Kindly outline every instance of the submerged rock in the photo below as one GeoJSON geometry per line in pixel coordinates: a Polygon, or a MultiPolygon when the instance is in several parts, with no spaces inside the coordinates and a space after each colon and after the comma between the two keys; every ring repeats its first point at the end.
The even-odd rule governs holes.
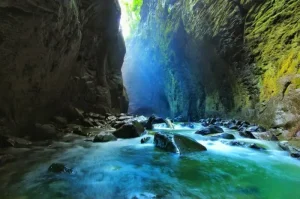
{"type": "Polygon", "coordinates": [[[57,173],[71,173],[69,174],[73,173],[73,170],[65,166],[64,164],[60,163],[54,163],[48,168],[48,172],[57,173]]]}
{"type": "Polygon", "coordinates": [[[147,143],[151,138],[152,137],[145,137],[141,139],[141,144],[147,143]]]}
{"type": "Polygon", "coordinates": [[[201,151],[206,151],[207,149],[202,145],[195,140],[189,137],[183,135],[177,134],[157,133],[155,133],[154,138],[154,142],[155,146],[169,152],[178,153],[184,154],[185,153],[201,151]]]}
{"type": "Polygon", "coordinates": [[[205,135],[215,134],[219,133],[223,133],[224,131],[221,127],[214,125],[212,125],[208,127],[201,130],[199,130],[195,132],[196,134],[205,135]]]}
{"type": "Polygon", "coordinates": [[[145,127],[144,129],[143,125],[136,121],[131,122],[133,123],[128,123],[124,125],[120,128],[113,132],[114,133],[112,134],[118,138],[125,138],[123,139],[139,137],[144,134],[145,134],[145,127]]]}
{"type": "Polygon", "coordinates": [[[111,132],[100,132],[99,134],[95,136],[93,142],[106,142],[118,140],[117,139],[111,132]]]}

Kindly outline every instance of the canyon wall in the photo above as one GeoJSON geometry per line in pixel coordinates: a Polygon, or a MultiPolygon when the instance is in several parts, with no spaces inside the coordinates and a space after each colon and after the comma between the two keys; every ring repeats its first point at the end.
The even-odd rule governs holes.
{"type": "Polygon", "coordinates": [[[1,0],[0,5],[0,115],[1,132],[13,134],[22,131],[27,131],[25,127],[36,122],[44,123],[56,115],[63,115],[65,110],[71,107],[76,107],[84,110],[102,113],[109,112],[126,112],[128,102],[125,90],[122,83],[121,68],[126,50],[123,37],[119,30],[119,24],[121,11],[117,0],[54,0],[50,1],[44,0],[1,0]]]}
{"type": "Polygon", "coordinates": [[[165,77],[163,92],[167,97],[170,109],[170,116],[175,117],[181,115],[185,117],[189,116],[194,119],[213,116],[232,117],[245,119],[259,123],[269,127],[283,127],[290,128],[295,125],[299,119],[300,107],[299,73],[300,61],[300,1],[296,0],[191,0],[144,0],[141,12],[141,21],[131,48],[147,49],[134,58],[134,62],[140,62],[137,67],[141,68],[150,64],[163,68],[165,77]],[[146,62],[142,60],[145,56],[150,58],[146,62]]]}

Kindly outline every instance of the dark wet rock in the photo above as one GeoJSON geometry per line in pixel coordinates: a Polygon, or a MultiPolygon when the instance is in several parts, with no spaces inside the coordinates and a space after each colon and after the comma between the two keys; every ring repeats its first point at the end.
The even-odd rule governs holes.
{"type": "Polygon", "coordinates": [[[208,127],[201,130],[199,130],[195,132],[196,134],[207,135],[213,134],[222,133],[224,132],[222,128],[215,125],[212,125],[208,127]]]}
{"type": "Polygon", "coordinates": [[[239,134],[243,137],[254,139],[255,139],[254,135],[249,131],[240,131],[239,134]]]}
{"type": "Polygon", "coordinates": [[[257,145],[258,144],[253,143],[251,144],[249,144],[248,147],[252,149],[259,150],[266,150],[266,149],[262,147],[257,145]]]}
{"type": "Polygon", "coordinates": [[[181,154],[192,152],[205,151],[207,150],[206,147],[205,147],[192,138],[183,135],[177,134],[175,134],[174,137],[174,141],[181,154]]]}
{"type": "Polygon", "coordinates": [[[13,155],[9,154],[4,154],[0,155],[0,166],[2,166],[7,163],[11,162],[15,160],[15,157],[13,155]]]}
{"type": "Polygon", "coordinates": [[[77,125],[73,127],[73,133],[79,135],[83,136],[87,136],[87,135],[83,130],[81,126],[77,125]]]}
{"type": "Polygon", "coordinates": [[[93,127],[94,125],[93,121],[94,122],[95,121],[91,118],[84,118],[82,122],[83,126],[88,127],[93,127]]]}
{"type": "Polygon", "coordinates": [[[54,163],[48,168],[48,172],[57,173],[71,173],[69,174],[73,173],[73,170],[65,166],[64,164],[60,163],[54,163]]]}
{"type": "Polygon", "coordinates": [[[53,122],[59,125],[59,126],[63,126],[62,127],[67,125],[68,124],[68,120],[66,118],[59,116],[57,116],[53,118],[53,122]]]}
{"type": "Polygon", "coordinates": [[[154,142],[155,146],[168,152],[176,153],[180,153],[182,154],[192,152],[203,151],[207,150],[206,148],[195,140],[189,137],[182,135],[178,134],[174,134],[162,133],[157,132],[154,136],[154,142]]]}
{"type": "Polygon", "coordinates": [[[234,135],[227,133],[222,133],[222,134],[214,136],[212,136],[213,138],[228,139],[235,139],[234,135]]]}
{"type": "Polygon", "coordinates": [[[254,143],[249,143],[241,141],[232,141],[228,142],[222,142],[231,146],[236,146],[249,148],[257,150],[266,150],[265,148],[254,143]]]}
{"type": "Polygon", "coordinates": [[[235,124],[233,123],[229,123],[227,127],[230,129],[237,130],[240,128],[235,124]]]}
{"type": "Polygon", "coordinates": [[[124,125],[120,128],[113,132],[113,135],[117,137],[118,138],[125,138],[123,139],[139,137],[145,133],[145,127],[144,129],[143,125],[136,121],[131,122],[133,123],[128,123],[124,125]]]}
{"type": "Polygon", "coordinates": [[[214,118],[210,118],[210,120],[209,118],[207,122],[210,124],[215,124],[216,121],[218,121],[214,118]]]}
{"type": "Polygon", "coordinates": [[[99,134],[95,136],[93,142],[106,142],[118,140],[117,139],[111,132],[100,132],[99,134]]]}
{"type": "Polygon", "coordinates": [[[117,117],[112,115],[113,116],[109,116],[105,119],[110,122],[117,120],[117,117]]]}
{"type": "Polygon", "coordinates": [[[141,143],[143,144],[148,142],[151,138],[152,137],[145,137],[141,139],[141,143]]]}
{"type": "Polygon", "coordinates": [[[40,140],[51,139],[57,138],[58,134],[58,133],[55,126],[51,124],[37,124],[39,123],[35,124],[35,133],[32,134],[32,139],[36,140],[40,140]]]}
{"type": "Polygon", "coordinates": [[[146,129],[148,130],[152,130],[153,128],[153,124],[166,123],[166,121],[162,118],[154,116],[156,115],[151,115],[153,116],[150,116],[145,126],[146,129]]]}
{"type": "Polygon", "coordinates": [[[118,129],[122,127],[122,126],[126,124],[126,122],[122,121],[116,121],[110,125],[113,126],[111,127],[118,129]]]}
{"type": "Polygon", "coordinates": [[[254,132],[264,132],[267,130],[265,128],[258,126],[251,126],[247,128],[247,131],[254,132]]]}
{"type": "Polygon", "coordinates": [[[71,105],[67,106],[66,106],[63,111],[64,114],[63,114],[67,119],[71,121],[75,121],[77,119],[81,120],[84,119],[84,115],[82,114],[85,112],[71,105]]]}
{"type": "Polygon", "coordinates": [[[208,127],[209,125],[210,124],[206,122],[202,122],[201,125],[205,127],[208,127]]]}
{"type": "Polygon", "coordinates": [[[269,141],[278,141],[278,139],[273,133],[269,131],[264,131],[266,132],[252,132],[252,135],[257,139],[269,141]]]}
{"type": "Polygon", "coordinates": [[[279,147],[281,147],[283,150],[288,151],[291,156],[291,157],[298,158],[300,159],[300,149],[295,147],[288,143],[290,142],[287,141],[282,141],[278,143],[279,147]]]}
{"type": "Polygon", "coordinates": [[[179,153],[179,151],[174,141],[174,136],[171,134],[157,132],[154,136],[154,145],[158,148],[159,148],[168,152],[177,153],[179,153]]]}
{"type": "Polygon", "coordinates": [[[196,126],[192,123],[181,123],[180,126],[184,127],[188,127],[192,129],[196,128],[194,127],[196,126]]]}

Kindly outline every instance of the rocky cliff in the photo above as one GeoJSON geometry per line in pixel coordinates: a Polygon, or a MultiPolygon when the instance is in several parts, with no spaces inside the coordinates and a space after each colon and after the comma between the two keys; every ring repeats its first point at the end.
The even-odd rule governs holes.
{"type": "Polygon", "coordinates": [[[163,69],[165,78],[163,92],[167,99],[169,106],[170,115],[174,117],[179,115],[190,116],[195,119],[210,116],[235,117],[254,121],[269,127],[283,127],[290,128],[295,125],[299,119],[300,108],[299,104],[300,52],[300,1],[295,0],[178,0],[144,0],[141,12],[141,20],[139,28],[134,41],[129,48],[136,49],[145,49],[139,56],[135,56],[132,60],[139,63],[138,67],[157,66],[163,69]],[[146,57],[151,59],[142,60],[146,57]]]}
{"type": "Polygon", "coordinates": [[[92,111],[101,113],[126,111],[126,92],[123,87],[121,72],[121,68],[126,49],[123,38],[119,30],[120,8],[117,0],[55,0],[51,1],[43,0],[1,0],[0,5],[0,88],[0,120],[1,132],[12,133],[20,132],[27,133],[24,127],[29,126],[37,122],[42,123],[48,121],[52,116],[65,114],[64,110],[75,107],[88,111],[92,111]]]}

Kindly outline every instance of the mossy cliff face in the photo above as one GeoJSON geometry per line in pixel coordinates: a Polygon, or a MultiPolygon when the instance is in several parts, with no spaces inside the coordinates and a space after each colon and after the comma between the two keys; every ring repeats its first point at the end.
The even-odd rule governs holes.
{"type": "Polygon", "coordinates": [[[118,1],[90,0],[47,1],[41,0],[23,1],[5,0],[0,2],[0,90],[1,94],[0,101],[0,112],[1,126],[8,126],[8,131],[17,132],[21,127],[37,122],[43,123],[56,114],[61,115],[62,108],[72,105],[88,111],[91,110],[99,112],[121,111],[126,108],[126,97],[123,87],[121,73],[121,68],[125,52],[124,41],[119,31],[120,9],[118,1]]]}
{"type": "Polygon", "coordinates": [[[155,51],[155,58],[151,60],[152,64],[162,66],[165,76],[164,89],[170,105],[170,114],[174,116],[184,113],[195,118],[214,115],[232,116],[259,122],[269,126],[285,126],[284,118],[290,123],[296,121],[299,117],[297,113],[300,109],[298,101],[299,74],[299,34],[300,2],[296,0],[273,0],[269,1],[257,0],[242,0],[238,1],[224,0],[144,0],[141,12],[141,20],[135,43],[132,42],[133,47],[141,42],[148,51],[135,58],[138,59],[155,51]]]}

